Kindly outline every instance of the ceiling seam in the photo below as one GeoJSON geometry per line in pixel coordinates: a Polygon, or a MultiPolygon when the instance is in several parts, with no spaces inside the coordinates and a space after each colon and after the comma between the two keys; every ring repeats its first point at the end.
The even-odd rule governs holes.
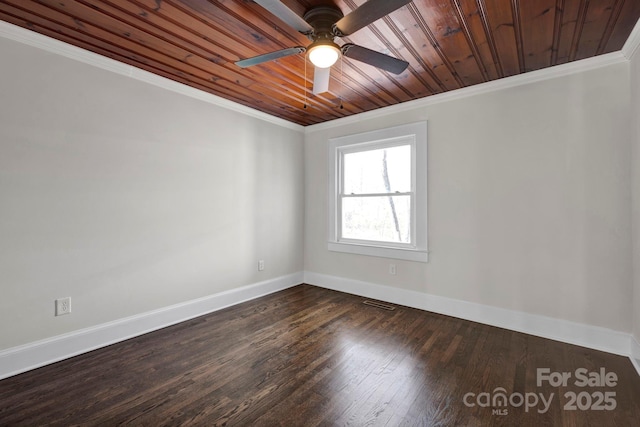
{"type": "Polygon", "coordinates": [[[519,70],[521,74],[527,71],[524,56],[524,48],[522,36],[521,25],[521,17],[519,0],[511,0],[511,5],[513,25],[515,39],[516,45],[516,49],[518,56],[519,70]]]}
{"type": "Polygon", "coordinates": [[[569,61],[574,61],[576,58],[578,46],[579,45],[586,18],[589,0],[583,0],[580,4],[580,6],[572,40],[569,56],[569,61]]]}
{"type": "Polygon", "coordinates": [[[466,39],[468,45],[471,50],[477,65],[482,74],[484,81],[488,81],[489,79],[488,71],[483,61],[480,53],[478,49],[477,50],[477,45],[471,32],[464,14],[458,0],[451,0],[451,2],[455,8],[458,19],[466,39]]]}
{"type": "Polygon", "coordinates": [[[605,31],[601,39],[596,52],[597,55],[602,54],[606,48],[607,45],[613,32],[613,27],[617,22],[621,14],[623,7],[625,3],[625,0],[616,0],[605,29],[605,31]]]}
{"type": "Polygon", "coordinates": [[[494,63],[498,75],[498,79],[504,77],[504,73],[502,64],[499,56],[497,51],[497,47],[490,24],[486,7],[485,0],[476,0],[476,4],[478,8],[478,12],[480,16],[485,34],[494,63]]]}
{"type": "Polygon", "coordinates": [[[557,61],[562,30],[562,23],[564,12],[565,0],[556,0],[556,3],[554,19],[554,32],[553,36],[551,56],[549,65],[553,65],[557,63],[557,61]]]}
{"type": "Polygon", "coordinates": [[[443,51],[440,45],[437,41],[433,33],[419,11],[413,3],[409,3],[407,6],[416,21],[419,25],[428,40],[438,55],[450,72],[460,87],[464,87],[465,85],[455,68],[443,51]]]}

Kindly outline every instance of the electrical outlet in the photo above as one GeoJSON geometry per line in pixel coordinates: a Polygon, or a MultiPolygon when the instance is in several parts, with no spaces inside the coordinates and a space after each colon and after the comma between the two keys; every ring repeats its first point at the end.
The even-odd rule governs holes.
{"type": "Polygon", "coordinates": [[[389,264],[389,274],[394,275],[396,275],[396,264],[389,264]]]}
{"type": "Polygon", "coordinates": [[[64,298],[56,299],[55,302],[55,316],[59,316],[71,313],[71,297],[66,297],[64,298]]]}
{"type": "Polygon", "coordinates": [[[265,267],[264,260],[259,260],[258,263],[258,271],[263,271],[265,267]]]}

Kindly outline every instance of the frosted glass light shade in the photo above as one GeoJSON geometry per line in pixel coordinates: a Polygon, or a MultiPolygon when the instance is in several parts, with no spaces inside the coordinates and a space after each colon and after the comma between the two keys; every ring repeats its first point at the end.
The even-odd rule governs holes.
{"type": "Polygon", "coordinates": [[[335,43],[331,42],[329,43],[319,43],[311,46],[309,50],[309,58],[313,65],[320,68],[327,68],[332,66],[338,59],[340,55],[340,50],[335,43]]]}

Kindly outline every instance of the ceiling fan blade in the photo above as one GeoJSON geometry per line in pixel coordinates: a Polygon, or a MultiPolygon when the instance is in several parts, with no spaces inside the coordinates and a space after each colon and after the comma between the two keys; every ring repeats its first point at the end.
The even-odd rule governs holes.
{"type": "Polygon", "coordinates": [[[315,67],[314,74],[313,94],[318,94],[326,92],[329,90],[330,70],[332,69],[329,67],[325,68],[315,67]]]}
{"type": "Polygon", "coordinates": [[[306,34],[313,32],[313,28],[301,17],[294,12],[281,2],[278,0],[253,0],[259,5],[301,33],[306,34]]]}
{"type": "Polygon", "coordinates": [[[352,44],[346,44],[342,46],[342,52],[344,56],[376,67],[395,74],[400,74],[404,72],[408,66],[408,62],[387,55],[364,47],[352,44]]]}
{"type": "Polygon", "coordinates": [[[235,64],[242,68],[244,68],[255,65],[289,56],[305,52],[306,48],[299,46],[297,47],[289,48],[257,56],[250,58],[237,61],[235,64]]]}
{"type": "Polygon", "coordinates": [[[334,30],[337,28],[339,35],[348,35],[352,34],[360,29],[365,27],[405,5],[411,2],[411,0],[369,0],[334,24],[334,30]]]}

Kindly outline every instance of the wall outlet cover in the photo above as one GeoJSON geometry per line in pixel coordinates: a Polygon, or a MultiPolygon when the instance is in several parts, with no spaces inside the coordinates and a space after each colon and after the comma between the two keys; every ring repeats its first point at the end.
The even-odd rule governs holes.
{"type": "Polygon", "coordinates": [[[55,316],[59,316],[72,313],[71,312],[71,299],[70,297],[66,297],[64,298],[56,299],[55,302],[55,316]]]}

